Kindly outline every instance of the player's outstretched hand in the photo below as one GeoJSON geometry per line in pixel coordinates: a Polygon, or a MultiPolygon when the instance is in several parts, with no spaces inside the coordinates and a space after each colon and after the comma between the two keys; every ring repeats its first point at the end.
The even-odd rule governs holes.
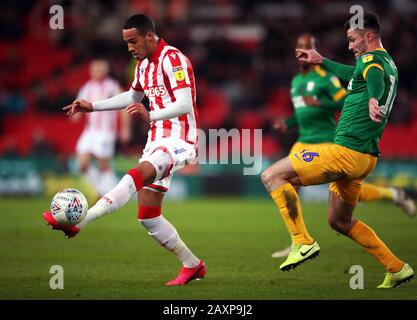
{"type": "Polygon", "coordinates": [[[295,51],[296,57],[299,61],[304,62],[311,64],[321,64],[323,61],[323,57],[315,50],[311,49],[307,50],[303,49],[295,49],[295,51]]]}
{"type": "Polygon", "coordinates": [[[273,123],[273,127],[277,132],[284,133],[287,131],[287,126],[283,120],[281,119],[276,119],[273,123]]]}
{"type": "Polygon", "coordinates": [[[89,102],[85,100],[81,99],[77,99],[72,103],[64,107],[63,108],[64,111],[67,111],[66,115],[67,114],[68,116],[72,116],[78,113],[79,112],[91,112],[93,111],[92,104],[89,102]]]}
{"type": "Polygon", "coordinates": [[[146,122],[149,122],[150,120],[150,115],[145,106],[141,103],[134,103],[127,106],[126,111],[131,115],[137,116],[141,119],[146,122]]]}
{"type": "Polygon", "coordinates": [[[384,114],[381,111],[380,107],[376,98],[371,98],[368,103],[369,109],[369,115],[372,121],[376,122],[377,123],[381,123],[383,118],[384,118],[384,114]]]}

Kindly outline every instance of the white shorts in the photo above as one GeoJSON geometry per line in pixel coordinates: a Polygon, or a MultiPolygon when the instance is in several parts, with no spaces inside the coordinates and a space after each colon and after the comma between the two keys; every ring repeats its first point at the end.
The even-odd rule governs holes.
{"type": "Polygon", "coordinates": [[[195,146],[177,138],[166,138],[164,139],[160,139],[146,144],[142,157],[139,159],[139,163],[146,161],[150,162],[155,168],[157,172],[157,179],[151,184],[143,188],[153,191],[164,193],[168,191],[174,172],[182,168],[196,158],[196,151],[195,146]],[[164,152],[156,152],[159,150],[164,152]]]}
{"type": "Polygon", "coordinates": [[[110,134],[96,131],[84,130],[77,142],[76,149],[77,154],[91,154],[97,158],[108,159],[112,158],[114,153],[115,143],[116,138],[115,138],[114,134],[110,134]]]}

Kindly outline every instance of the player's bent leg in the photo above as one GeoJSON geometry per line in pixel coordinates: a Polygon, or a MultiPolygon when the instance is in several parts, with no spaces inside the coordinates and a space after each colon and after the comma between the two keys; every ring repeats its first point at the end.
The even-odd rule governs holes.
{"type": "Polygon", "coordinates": [[[342,200],[339,195],[334,192],[335,191],[329,190],[329,201],[328,222],[331,227],[336,231],[341,234],[348,236],[349,233],[356,221],[352,216],[354,210],[356,206],[355,204],[351,204],[342,200]]]}
{"type": "Polygon", "coordinates": [[[400,207],[405,214],[410,217],[414,217],[416,214],[416,207],[414,202],[407,194],[403,189],[396,187],[382,187],[367,183],[363,183],[360,196],[360,201],[365,202],[384,200],[388,200],[393,202],[399,207],[400,207]]]}
{"type": "Polygon", "coordinates": [[[396,191],[392,188],[381,187],[373,184],[367,183],[363,183],[361,188],[360,197],[359,201],[363,202],[367,202],[383,200],[389,200],[394,201],[396,191]]]}
{"type": "Polygon", "coordinates": [[[300,179],[294,169],[288,157],[286,157],[278,161],[273,164],[264,171],[262,172],[261,177],[263,183],[268,192],[271,192],[284,185],[290,183],[294,187],[298,187],[302,185],[300,179]]]}
{"type": "Polygon", "coordinates": [[[164,194],[159,192],[145,189],[141,189],[138,194],[139,205],[138,216],[139,221],[147,230],[149,235],[155,239],[158,243],[176,256],[182,263],[182,267],[178,276],[165,284],[169,286],[178,285],[184,285],[194,279],[203,278],[206,272],[206,267],[203,261],[197,258],[185,244],[180,237],[176,229],[161,213],[161,207],[164,194]]]}
{"type": "Polygon", "coordinates": [[[114,188],[99,200],[98,200],[96,204],[88,210],[86,215],[82,221],[76,225],[71,227],[71,230],[68,230],[68,226],[63,225],[57,222],[51,221],[49,213],[44,213],[43,217],[47,222],[50,225],[55,229],[61,230],[68,236],[69,231],[73,237],[78,234],[81,229],[82,229],[90,223],[118,209],[127,203],[131,197],[145,185],[151,183],[155,180],[156,172],[153,165],[146,161],[144,161],[128,171],[127,173],[114,188]]]}
{"type": "Polygon", "coordinates": [[[356,204],[346,202],[342,198],[345,193],[353,194],[356,190],[347,188],[343,191],[339,185],[339,192],[334,192],[336,187],[335,184],[331,184],[331,190],[329,196],[329,223],[336,231],[349,237],[359,244],[381,264],[386,268],[387,274],[383,284],[381,284],[381,288],[395,287],[404,282],[410,280],[413,272],[409,266],[393,254],[389,248],[381,241],[372,228],[360,221],[352,218],[352,214],[356,204]]]}
{"type": "Polygon", "coordinates": [[[293,185],[297,186],[301,185],[301,181],[294,169],[288,157],[286,157],[266,169],[262,174],[261,178],[267,190],[269,191],[272,198],[279,209],[292,238],[292,244],[290,252],[285,262],[280,265],[280,269],[284,271],[295,268],[305,261],[318,256],[320,249],[318,245],[308,232],[304,223],[301,210],[299,197],[293,185]]]}
{"type": "Polygon", "coordinates": [[[146,161],[140,163],[128,171],[114,188],[101,198],[94,206],[89,209],[85,218],[80,223],[76,225],[80,230],[87,225],[103,216],[115,211],[127,203],[134,194],[144,186],[151,183],[155,180],[156,174],[155,167],[150,163],[146,161]]]}

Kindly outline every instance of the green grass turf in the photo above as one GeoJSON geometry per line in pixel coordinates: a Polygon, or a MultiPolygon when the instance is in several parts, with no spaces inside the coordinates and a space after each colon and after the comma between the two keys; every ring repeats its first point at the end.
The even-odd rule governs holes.
{"type": "MultiPolygon", "coordinates": [[[[384,269],[359,246],[350,240],[331,231],[326,220],[327,204],[303,204],[304,217],[311,233],[322,247],[319,259],[307,262],[295,270],[288,272],[279,271],[278,264],[282,261],[270,258],[271,253],[289,243],[288,233],[273,203],[268,199],[195,199],[184,202],[167,202],[164,207],[165,216],[175,225],[184,240],[196,254],[206,262],[208,269],[206,278],[183,287],[165,287],[164,282],[176,276],[180,266],[175,257],[155,243],[136,220],[136,204],[132,202],[117,212],[90,225],[75,238],[68,241],[61,232],[53,231],[45,225],[41,217],[41,212],[49,207],[49,199],[0,199],[0,299],[277,299],[417,299],[417,283],[415,279],[393,290],[383,290],[374,288],[383,280],[384,269]],[[365,290],[352,290],[349,286],[349,268],[355,264],[363,266],[365,273],[365,290]],[[49,286],[49,270],[52,265],[60,265],[64,267],[65,290],[51,290],[49,286]]],[[[408,218],[395,205],[384,203],[374,203],[359,205],[356,215],[375,229],[378,234],[396,254],[417,269],[417,220],[408,218]]]]}

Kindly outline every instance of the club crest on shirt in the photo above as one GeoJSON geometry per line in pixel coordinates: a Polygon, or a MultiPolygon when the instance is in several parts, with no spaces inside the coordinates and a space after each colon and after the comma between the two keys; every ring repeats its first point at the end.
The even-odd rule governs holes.
{"type": "Polygon", "coordinates": [[[175,67],[171,70],[173,70],[174,76],[177,81],[183,81],[185,78],[185,74],[182,66],[177,66],[179,67],[175,67]]]}
{"type": "Polygon", "coordinates": [[[365,63],[369,62],[373,60],[373,55],[371,54],[367,54],[363,56],[362,57],[362,62],[365,63]]]}

